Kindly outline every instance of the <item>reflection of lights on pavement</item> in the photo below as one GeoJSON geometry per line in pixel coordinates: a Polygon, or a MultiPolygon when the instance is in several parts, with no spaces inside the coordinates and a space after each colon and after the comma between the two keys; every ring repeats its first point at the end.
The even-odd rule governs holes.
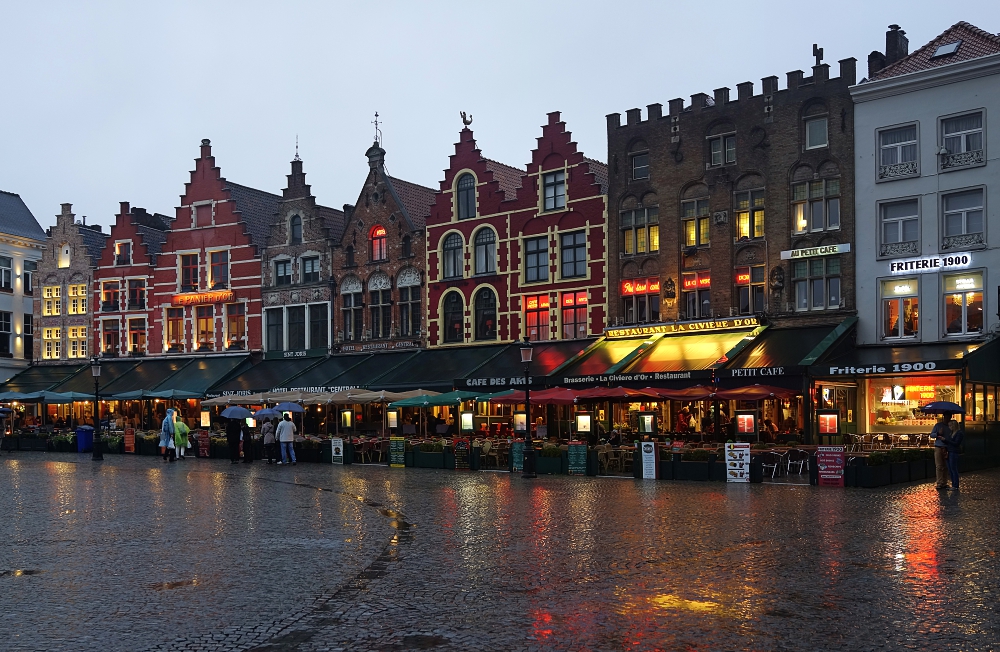
{"type": "Polygon", "coordinates": [[[675,595],[667,594],[655,596],[651,599],[653,603],[662,608],[669,609],[683,609],[691,611],[706,612],[714,611],[719,608],[719,603],[708,601],[689,600],[681,598],[675,595]]]}

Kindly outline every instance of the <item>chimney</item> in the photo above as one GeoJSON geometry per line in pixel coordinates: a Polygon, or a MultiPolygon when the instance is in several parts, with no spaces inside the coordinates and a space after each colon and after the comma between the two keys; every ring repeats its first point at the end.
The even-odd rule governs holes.
{"type": "Polygon", "coordinates": [[[868,55],[868,78],[871,78],[880,71],[886,67],[886,58],[881,52],[873,51],[868,55]]]}
{"type": "Polygon", "coordinates": [[[885,59],[886,65],[892,64],[908,55],[908,40],[905,36],[905,31],[901,30],[899,25],[891,24],[886,35],[886,40],[885,59]]]}
{"type": "Polygon", "coordinates": [[[742,101],[743,100],[750,99],[753,95],[753,89],[754,85],[753,82],[745,82],[737,84],[738,94],[738,100],[742,101]]]}
{"type": "Polygon", "coordinates": [[[724,88],[714,89],[714,101],[716,106],[723,106],[729,102],[730,89],[727,87],[722,87],[724,88]]]}
{"type": "Polygon", "coordinates": [[[607,121],[607,125],[609,130],[617,128],[621,126],[621,117],[620,113],[611,113],[606,116],[607,121]]]}
{"type": "Polygon", "coordinates": [[[803,70],[797,70],[786,73],[787,81],[787,88],[790,90],[796,89],[802,84],[803,76],[803,70]]]}
{"type": "Polygon", "coordinates": [[[817,84],[827,82],[829,79],[829,70],[830,66],[827,64],[820,64],[813,67],[813,81],[817,84]]]}
{"type": "Polygon", "coordinates": [[[852,57],[839,61],[840,72],[839,73],[840,78],[849,86],[855,85],[857,81],[856,74],[856,59],[852,57]]]}
{"type": "Polygon", "coordinates": [[[647,119],[651,121],[656,120],[662,117],[662,104],[658,103],[647,105],[647,119]]]}
{"type": "Polygon", "coordinates": [[[120,215],[128,215],[130,212],[130,203],[126,201],[122,201],[120,204],[120,215]]]}
{"type": "Polygon", "coordinates": [[[207,158],[211,157],[211,145],[210,140],[206,138],[201,140],[201,158],[207,158]]]}
{"type": "Polygon", "coordinates": [[[679,115],[683,110],[684,104],[684,100],[681,98],[677,98],[669,100],[668,104],[669,110],[669,115],[679,115]]]}
{"type": "Polygon", "coordinates": [[[704,93],[697,93],[692,95],[691,96],[691,106],[692,110],[705,108],[707,105],[706,101],[709,96],[704,93]]]}
{"type": "Polygon", "coordinates": [[[768,77],[762,78],[762,91],[764,95],[769,95],[778,92],[778,76],[770,76],[768,77]]]}

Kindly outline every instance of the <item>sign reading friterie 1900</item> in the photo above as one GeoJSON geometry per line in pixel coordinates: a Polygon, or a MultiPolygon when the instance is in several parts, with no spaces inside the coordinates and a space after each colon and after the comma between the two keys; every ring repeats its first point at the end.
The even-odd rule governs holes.
{"type": "Polygon", "coordinates": [[[754,317],[743,317],[741,318],[728,318],[689,322],[682,322],[630,327],[612,328],[606,330],[605,335],[608,339],[645,336],[659,334],[669,334],[693,332],[704,332],[759,327],[759,320],[754,317]]]}
{"type": "Polygon", "coordinates": [[[232,302],[235,297],[233,290],[218,290],[213,291],[194,293],[184,293],[172,295],[171,304],[179,306],[212,304],[217,303],[232,302]]]}

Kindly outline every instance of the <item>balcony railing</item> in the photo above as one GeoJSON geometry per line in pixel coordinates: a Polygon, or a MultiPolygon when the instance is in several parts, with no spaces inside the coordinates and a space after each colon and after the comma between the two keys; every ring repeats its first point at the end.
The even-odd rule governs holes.
{"type": "Polygon", "coordinates": [[[130,300],[128,303],[128,311],[146,310],[146,303],[144,299],[137,301],[130,300]]]}
{"type": "Polygon", "coordinates": [[[906,241],[903,242],[883,244],[880,246],[879,255],[883,256],[916,255],[918,252],[918,243],[915,241],[906,241]]]}
{"type": "Polygon", "coordinates": [[[985,244],[983,233],[972,233],[950,236],[945,236],[942,241],[942,250],[947,250],[971,248],[981,246],[985,244]]]}
{"type": "Polygon", "coordinates": [[[886,165],[879,165],[878,178],[882,180],[912,176],[917,174],[918,170],[916,161],[912,161],[886,165]]]}
{"type": "Polygon", "coordinates": [[[104,312],[111,312],[118,311],[120,308],[118,299],[111,301],[105,300],[101,302],[101,310],[104,312]]]}
{"type": "Polygon", "coordinates": [[[941,169],[944,170],[975,165],[980,165],[984,163],[984,150],[974,150],[970,151],[943,155],[941,158],[941,169]]]}

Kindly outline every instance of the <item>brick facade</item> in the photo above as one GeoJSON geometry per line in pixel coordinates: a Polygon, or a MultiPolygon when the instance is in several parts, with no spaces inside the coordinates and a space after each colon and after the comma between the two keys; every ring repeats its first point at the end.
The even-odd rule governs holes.
{"type": "Polygon", "coordinates": [[[424,311],[424,228],[435,195],[432,189],[388,176],[385,167],[385,151],[376,141],[367,152],[369,171],[355,206],[345,205],[343,235],[331,251],[332,271],[335,281],[334,322],[338,349],[345,352],[422,346],[425,342],[424,311]]]}
{"type": "Polygon", "coordinates": [[[34,292],[34,314],[33,359],[44,363],[51,362],[86,361],[91,353],[89,344],[92,321],[91,292],[94,267],[108,236],[102,232],[100,225],[88,226],[75,220],[71,204],[65,202],[56,218],[56,224],[47,230],[48,238],[37,268],[34,292]]]}
{"type": "Polygon", "coordinates": [[[788,72],[786,89],[778,90],[778,77],[763,78],[763,94],[754,95],[752,82],[739,84],[736,99],[727,88],[715,89],[713,96],[697,93],[686,107],[683,99],[670,100],[668,114],[663,116],[661,104],[649,104],[645,121],[639,109],[628,110],[624,126],[618,113],[608,115],[608,153],[610,168],[609,286],[612,296],[624,295],[610,306],[615,324],[697,319],[763,312],[773,322],[810,323],[836,320],[853,311],[854,259],[852,252],[790,260],[785,252],[836,244],[849,245],[854,241],[853,148],[853,107],[848,87],[855,83],[855,59],[841,60],[839,77],[830,80],[828,64],[815,65],[809,78],[800,71],[788,72]],[[798,224],[796,210],[804,211],[805,224],[798,224]],[[826,123],[825,145],[820,128],[826,123]]]}
{"type": "Polygon", "coordinates": [[[470,128],[462,129],[427,226],[427,267],[429,280],[428,333],[430,346],[478,344],[493,341],[573,339],[601,334],[606,322],[606,201],[607,167],[579,152],[558,112],[550,113],[526,171],[483,158],[470,128]],[[551,194],[546,205],[546,186],[551,194]]]}

